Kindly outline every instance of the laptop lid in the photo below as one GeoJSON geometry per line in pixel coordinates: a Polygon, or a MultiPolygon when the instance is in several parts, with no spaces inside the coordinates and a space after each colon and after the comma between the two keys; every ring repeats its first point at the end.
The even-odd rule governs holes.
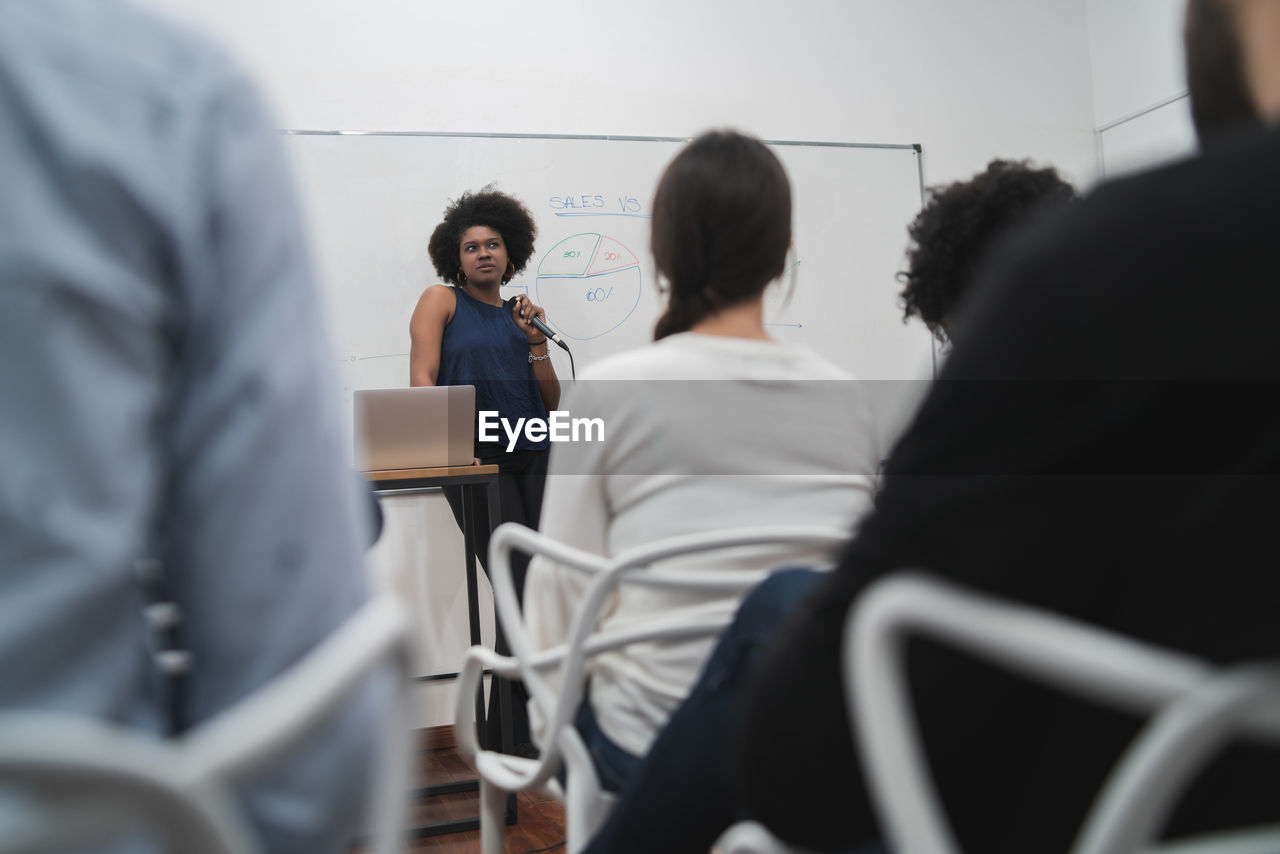
{"type": "Polygon", "coordinates": [[[385,389],[363,389],[354,391],[354,431],[356,464],[362,471],[373,471],[411,468],[471,465],[474,454],[475,419],[475,387],[466,386],[431,386],[385,389]]]}

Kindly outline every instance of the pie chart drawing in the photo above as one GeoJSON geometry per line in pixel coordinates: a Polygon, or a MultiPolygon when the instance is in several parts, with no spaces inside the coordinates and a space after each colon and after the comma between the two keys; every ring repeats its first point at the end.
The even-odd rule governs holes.
{"type": "Polygon", "coordinates": [[[545,309],[549,324],[566,337],[581,341],[599,337],[616,328],[628,319],[639,303],[642,281],[639,262],[634,253],[615,239],[598,233],[579,233],[563,239],[544,255],[539,264],[535,284],[535,301],[545,309]]]}

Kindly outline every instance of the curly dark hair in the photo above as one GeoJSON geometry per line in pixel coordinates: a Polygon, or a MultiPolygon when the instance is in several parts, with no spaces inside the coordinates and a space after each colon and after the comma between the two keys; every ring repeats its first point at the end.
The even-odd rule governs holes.
{"type": "Polygon", "coordinates": [[[1076,198],[1076,191],[1051,168],[1033,168],[1029,162],[997,159],[972,179],[929,189],[928,200],[909,227],[908,269],[897,274],[898,281],[905,285],[899,300],[904,310],[904,322],[917,315],[940,342],[947,339],[946,324],[963,294],[969,287],[988,250],[1005,231],[1027,219],[1033,211],[1045,205],[1061,204],[1076,198]]]}
{"type": "Polygon", "coordinates": [[[529,210],[521,201],[488,185],[477,192],[466,192],[444,209],[443,220],[433,231],[428,243],[428,252],[438,275],[447,283],[459,285],[460,261],[460,240],[467,229],[478,225],[490,228],[502,235],[510,261],[514,267],[513,276],[523,270],[533,253],[537,227],[529,210]]]}

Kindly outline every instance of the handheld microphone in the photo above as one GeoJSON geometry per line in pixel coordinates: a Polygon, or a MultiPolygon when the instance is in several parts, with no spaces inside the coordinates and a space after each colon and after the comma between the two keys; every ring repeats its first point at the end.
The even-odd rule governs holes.
{"type": "MultiPolygon", "coordinates": [[[[562,338],[556,333],[538,316],[536,314],[529,322],[533,327],[544,334],[547,338],[555,343],[567,352],[569,348],[562,338]]],[[[512,310],[518,298],[513,296],[508,299],[504,305],[509,311],[512,310]]]]}

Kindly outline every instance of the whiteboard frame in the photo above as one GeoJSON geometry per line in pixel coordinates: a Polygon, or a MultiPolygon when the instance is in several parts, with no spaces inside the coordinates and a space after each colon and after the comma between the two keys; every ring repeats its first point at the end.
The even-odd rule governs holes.
{"type": "MultiPolygon", "coordinates": [[[[694,137],[572,134],[431,131],[360,130],[347,129],[279,129],[280,134],[307,136],[399,136],[422,137],[573,140],[649,142],[690,142],[694,137]]],[[[918,154],[923,154],[922,144],[836,142],[832,141],[773,140],[762,140],[766,145],[787,146],[913,150],[918,154]]]]}
{"type": "MultiPolygon", "coordinates": [[[[279,134],[291,136],[363,136],[526,139],[687,143],[694,137],[638,135],[608,135],[498,132],[368,130],[346,129],[315,129],[281,128],[279,134]]],[[[917,174],[921,207],[925,206],[927,193],[923,169],[924,151],[921,143],[872,143],[794,140],[766,140],[761,140],[765,145],[779,146],[871,149],[912,150],[916,153],[917,174]]],[[[931,337],[930,352],[932,375],[936,378],[938,371],[938,347],[936,339],[931,337]]],[[[1135,116],[1129,116],[1115,123],[1119,123],[1135,116]]]]}

